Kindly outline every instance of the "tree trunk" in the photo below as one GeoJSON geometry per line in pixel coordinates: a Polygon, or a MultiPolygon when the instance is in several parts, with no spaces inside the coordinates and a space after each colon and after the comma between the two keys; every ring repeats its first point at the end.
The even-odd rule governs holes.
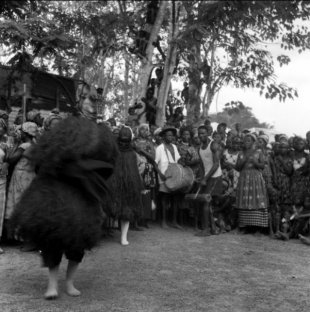
{"type": "Polygon", "coordinates": [[[176,39],[179,33],[179,14],[181,4],[179,0],[176,4],[169,2],[170,11],[171,15],[171,20],[169,32],[169,36],[168,43],[169,45],[167,55],[165,62],[163,78],[160,87],[159,94],[157,102],[156,125],[160,127],[164,126],[166,120],[165,119],[166,104],[171,84],[171,80],[175,66],[176,62],[177,54],[177,46],[176,39]],[[174,9],[174,14],[172,13],[174,9]]]}
{"type": "Polygon", "coordinates": [[[124,81],[124,115],[123,115],[125,118],[126,119],[128,115],[129,101],[129,80],[129,56],[126,51],[124,55],[125,60],[125,64],[124,81]]]}
{"type": "Polygon", "coordinates": [[[211,54],[210,71],[207,83],[206,91],[207,93],[207,99],[206,103],[202,103],[206,106],[203,109],[203,116],[204,118],[208,117],[209,110],[213,100],[215,94],[214,93],[215,86],[212,86],[213,76],[213,70],[215,55],[215,40],[213,40],[212,43],[211,50],[211,54]]]}
{"type": "Polygon", "coordinates": [[[187,124],[192,124],[198,121],[200,116],[200,110],[201,100],[200,96],[201,90],[201,73],[200,69],[201,63],[201,58],[200,54],[201,50],[201,42],[197,41],[194,44],[191,49],[192,52],[190,56],[190,61],[188,74],[189,82],[189,101],[187,107],[187,124]]]}
{"type": "Polygon", "coordinates": [[[146,56],[142,60],[139,76],[139,88],[138,95],[140,99],[145,96],[148,84],[149,77],[151,73],[153,67],[152,60],[154,48],[153,42],[156,42],[159,33],[165,14],[166,9],[169,1],[161,0],[160,3],[159,9],[157,13],[156,19],[151,31],[146,51],[146,56]]]}

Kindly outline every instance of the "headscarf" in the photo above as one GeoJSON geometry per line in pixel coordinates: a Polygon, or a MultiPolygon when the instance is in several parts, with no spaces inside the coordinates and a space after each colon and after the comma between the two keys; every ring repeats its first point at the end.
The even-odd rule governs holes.
{"type": "Polygon", "coordinates": [[[53,120],[62,120],[62,118],[59,114],[59,111],[57,109],[53,109],[55,110],[52,110],[50,114],[45,118],[43,124],[44,130],[48,131],[49,130],[53,120]]]}
{"type": "Polygon", "coordinates": [[[269,136],[265,134],[261,134],[261,136],[260,134],[258,138],[263,140],[265,143],[267,145],[269,141],[269,136]]]}
{"type": "Polygon", "coordinates": [[[148,132],[149,130],[149,125],[145,123],[143,123],[139,125],[137,129],[139,135],[140,129],[144,129],[143,128],[147,130],[148,132]]]}
{"type": "Polygon", "coordinates": [[[38,110],[34,109],[28,112],[26,117],[27,121],[32,122],[34,121],[36,116],[40,115],[40,112],[38,110]]]}
{"type": "Polygon", "coordinates": [[[244,136],[247,137],[248,137],[248,136],[252,138],[255,143],[257,139],[257,136],[253,133],[248,133],[244,136]]]}
{"type": "Polygon", "coordinates": [[[21,130],[27,134],[33,137],[36,137],[38,131],[38,127],[36,123],[32,122],[26,122],[22,124],[21,130]]]}
{"type": "Polygon", "coordinates": [[[278,142],[280,142],[282,140],[286,140],[287,143],[288,141],[288,137],[284,134],[279,134],[278,138],[278,142]]]}

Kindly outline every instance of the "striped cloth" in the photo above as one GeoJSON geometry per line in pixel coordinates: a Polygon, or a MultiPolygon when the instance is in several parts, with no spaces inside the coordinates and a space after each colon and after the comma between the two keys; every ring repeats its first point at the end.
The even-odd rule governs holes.
{"type": "Polygon", "coordinates": [[[239,223],[239,227],[253,226],[262,227],[268,227],[268,213],[267,209],[253,210],[245,210],[240,209],[238,212],[239,223]]]}

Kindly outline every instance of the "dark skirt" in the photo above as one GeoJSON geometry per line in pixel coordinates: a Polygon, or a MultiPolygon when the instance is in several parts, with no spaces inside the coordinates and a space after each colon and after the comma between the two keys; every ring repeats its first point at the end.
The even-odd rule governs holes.
{"type": "Polygon", "coordinates": [[[134,221],[135,219],[144,218],[144,210],[142,202],[143,183],[138,170],[137,159],[136,153],[132,150],[125,151],[120,151],[120,154],[116,162],[113,174],[108,180],[108,186],[111,192],[109,204],[111,208],[111,217],[125,220],[134,221]]]}

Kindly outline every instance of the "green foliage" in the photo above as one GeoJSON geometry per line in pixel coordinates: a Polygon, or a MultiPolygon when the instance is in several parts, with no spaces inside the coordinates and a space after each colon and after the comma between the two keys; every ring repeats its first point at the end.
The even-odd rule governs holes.
{"type": "MultiPolygon", "coordinates": [[[[52,69],[62,75],[82,79],[95,84],[105,85],[110,92],[106,98],[110,105],[123,105],[123,89],[128,87],[131,93],[135,78],[136,67],[140,65],[135,55],[129,55],[130,73],[129,86],[124,86],[124,56],[133,44],[138,33],[144,27],[148,1],[44,1],[26,0],[14,1],[2,0],[0,10],[0,46],[5,47],[6,53],[12,55],[11,64],[19,64],[24,61],[43,69],[52,69]]],[[[309,20],[310,10],[308,1],[210,1],[195,0],[181,2],[187,13],[187,18],[181,26],[180,35],[177,39],[179,52],[178,73],[183,79],[187,76],[196,83],[199,92],[202,85],[206,83],[210,93],[215,94],[223,86],[229,84],[239,88],[255,88],[267,99],[278,98],[281,102],[288,98],[293,99],[298,95],[296,90],[282,83],[278,83],[274,71],[274,62],[278,61],[281,67],[290,63],[290,58],[283,53],[274,60],[264,46],[266,42],[279,42],[284,52],[296,48],[300,53],[309,47],[309,30],[302,22],[309,20]]],[[[167,37],[167,28],[168,24],[166,19],[161,30],[159,43],[162,50],[156,59],[158,64],[162,63],[163,58],[169,44],[167,37]]],[[[193,94],[200,94],[193,89],[193,94]]]]}
{"type": "Polygon", "coordinates": [[[260,128],[271,128],[271,126],[264,122],[261,123],[253,114],[251,108],[245,105],[239,101],[232,101],[225,104],[225,107],[222,112],[215,114],[211,114],[210,117],[211,120],[220,123],[225,122],[230,128],[236,123],[240,123],[244,129],[247,129],[255,127],[260,128]]]}
{"type": "MultiPolygon", "coordinates": [[[[288,98],[292,99],[298,95],[296,90],[282,83],[278,83],[274,71],[274,60],[264,46],[270,42],[278,42],[284,50],[297,49],[299,53],[309,48],[309,42],[310,32],[303,22],[309,20],[310,12],[310,3],[306,1],[195,1],[191,2],[187,1],[185,5],[188,13],[188,25],[183,32],[179,42],[183,61],[179,70],[182,75],[186,72],[190,73],[189,79],[200,77],[200,85],[194,82],[198,86],[205,83],[208,87],[211,101],[214,94],[220,90],[223,85],[229,84],[239,88],[257,88],[266,99],[278,98],[281,102],[288,98]],[[190,63],[194,45],[202,47],[199,57],[195,57],[196,66],[190,63]],[[206,62],[211,68],[211,74],[207,79],[203,72],[206,62]],[[194,69],[196,74],[191,73],[194,69]]],[[[285,55],[281,55],[276,59],[281,66],[289,64],[290,58],[285,55]]]]}

